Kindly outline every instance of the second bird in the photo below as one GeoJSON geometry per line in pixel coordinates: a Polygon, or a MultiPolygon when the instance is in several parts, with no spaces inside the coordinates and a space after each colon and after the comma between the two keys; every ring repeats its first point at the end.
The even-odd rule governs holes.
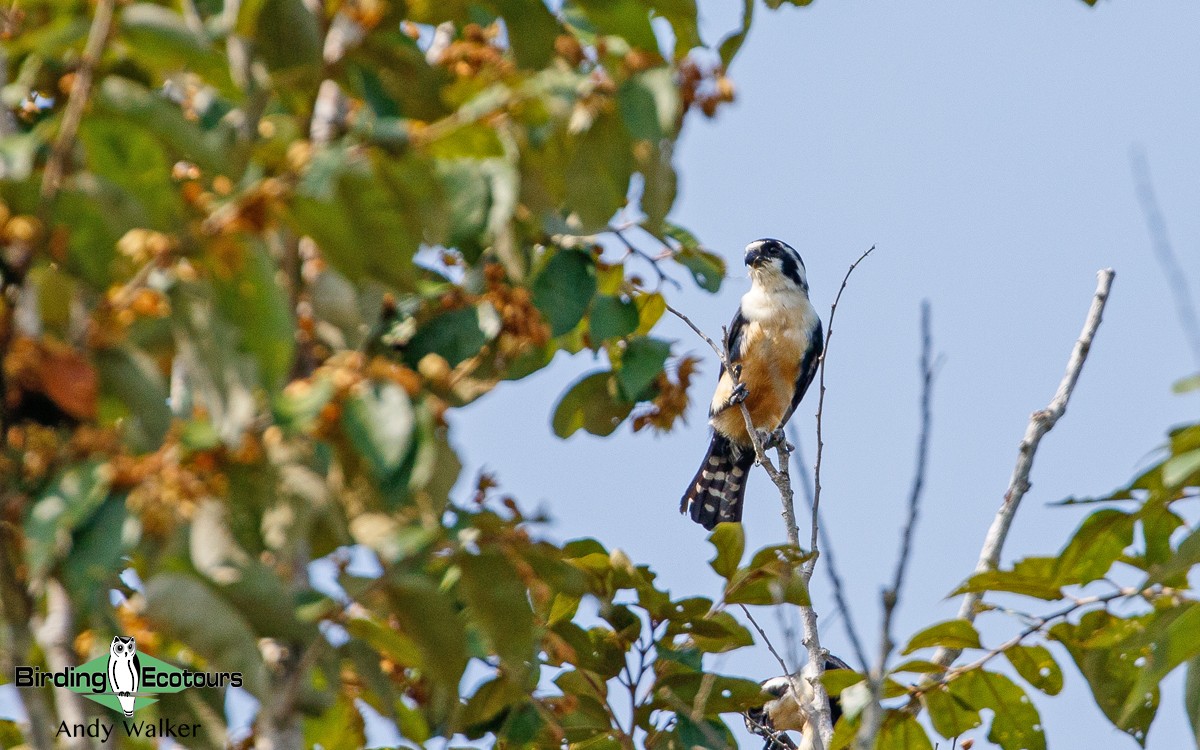
{"type": "Polygon", "coordinates": [[[823,345],[822,323],[809,300],[805,266],[797,251],[780,240],[762,239],[747,245],[744,259],[752,283],[729,327],[725,344],[730,367],[737,373],[737,384],[723,365],[710,408],[710,424],[714,431],[706,456],[682,499],[680,510],[709,530],[721,521],[741,521],[746,479],[755,459],[753,445],[739,404],[745,403],[755,428],[769,445],[784,439],[782,431],[814,378],[823,345]]]}

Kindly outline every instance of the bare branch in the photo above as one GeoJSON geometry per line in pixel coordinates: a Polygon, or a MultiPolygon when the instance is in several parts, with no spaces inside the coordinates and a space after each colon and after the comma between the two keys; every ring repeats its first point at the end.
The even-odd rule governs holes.
{"type": "MultiPolygon", "coordinates": [[[[813,557],[801,566],[801,575],[806,587],[810,582],[819,554],[819,508],[821,493],[821,471],[824,445],[823,436],[823,418],[826,389],[825,380],[826,363],[833,332],[833,323],[838,303],[847,285],[850,276],[860,263],[875,250],[873,246],[868,249],[848,268],[831,308],[824,345],[819,364],[819,386],[818,407],[816,415],[817,451],[814,473],[814,489],[812,507],[810,544],[813,557]]],[[[820,645],[816,611],[810,606],[799,607],[804,636],[804,644],[808,653],[811,671],[808,678],[814,692],[814,702],[817,712],[817,733],[822,747],[827,747],[832,739],[833,731],[827,690],[822,680],[827,652],[820,645]]]]}
{"type": "MultiPolygon", "coordinates": [[[[837,566],[833,545],[825,525],[821,521],[818,531],[824,565],[832,585],[836,611],[841,614],[844,628],[859,663],[864,671],[870,668],[870,664],[858,633],[846,595],[846,587],[837,566]]],[[[810,513],[813,505],[813,494],[812,481],[802,454],[798,431],[793,425],[789,425],[789,439],[795,447],[793,454],[796,458],[794,463],[799,475],[800,485],[803,490],[810,513]]]]}
{"type": "MultiPolygon", "coordinates": [[[[975,570],[976,574],[997,569],[1004,543],[1021,500],[1030,487],[1029,478],[1036,452],[1041,440],[1064,414],[1098,329],[1115,274],[1111,268],[1098,271],[1098,284],[1082,331],[1072,350],[1063,379],[1047,408],[1033,413],[1019,448],[1017,461],[1002,503],[988,531],[975,570]]],[[[965,595],[959,611],[959,617],[970,622],[975,620],[982,593],[971,592],[965,595]]],[[[961,655],[961,650],[940,648],[931,660],[943,667],[949,666],[961,655]]]]}
{"type": "Polygon", "coordinates": [[[73,80],[59,128],[43,173],[40,195],[44,211],[59,191],[64,174],[66,159],[73,145],[91,91],[95,70],[103,51],[112,26],[115,0],[98,0],[78,70],[73,80]]]}
{"type": "Polygon", "coordinates": [[[922,340],[920,364],[921,379],[920,426],[914,475],[908,501],[908,512],[901,538],[901,546],[891,587],[882,593],[882,615],[880,633],[880,645],[877,660],[868,677],[868,686],[872,697],[863,710],[863,719],[855,741],[857,750],[872,750],[883,719],[881,702],[888,660],[894,647],[891,635],[891,628],[912,550],[912,544],[925,478],[931,422],[931,403],[934,366],[932,355],[932,338],[929,302],[924,301],[921,310],[921,332],[922,340]]]}
{"type": "Polygon", "coordinates": [[[949,670],[937,677],[912,688],[910,706],[922,695],[937,687],[947,684],[963,674],[979,669],[994,658],[1019,645],[1028,637],[1039,632],[1051,623],[1064,619],[1080,609],[1093,604],[1101,603],[1106,604],[1117,599],[1152,593],[1152,589],[1139,589],[1135,587],[1123,587],[1104,595],[1091,596],[1077,599],[1068,606],[1049,614],[1033,618],[1029,625],[1016,635],[985,653],[975,661],[949,670]]]}
{"type": "Polygon", "coordinates": [[[1156,257],[1166,277],[1167,283],[1176,306],[1177,317],[1199,368],[1200,366],[1200,321],[1188,287],[1186,275],[1174,251],[1167,233],[1166,223],[1159,206],[1151,177],[1147,156],[1144,148],[1136,146],[1130,149],[1130,160],[1137,194],[1145,219],[1156,257]]]}

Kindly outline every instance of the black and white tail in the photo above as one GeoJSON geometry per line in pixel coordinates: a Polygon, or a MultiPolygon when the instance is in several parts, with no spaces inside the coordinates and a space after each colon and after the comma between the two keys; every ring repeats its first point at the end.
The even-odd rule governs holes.
{"type": "Polygon", "coordinates": [[[703,462],[681,501],[680,512],[689,514],[690,518],[711,531],[717,523],[726,521],[741,522],[746,476],[755,461],[752,450],[739,448],[722,435],[714,434],[703,462]]]}

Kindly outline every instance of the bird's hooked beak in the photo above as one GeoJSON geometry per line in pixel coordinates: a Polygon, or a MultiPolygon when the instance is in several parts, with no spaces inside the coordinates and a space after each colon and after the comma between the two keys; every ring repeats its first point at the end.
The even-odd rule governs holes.
{"type": "Polygon", "coordinates": [[[746,266],[751,267],[758,267],[765,257],[761,250],[761,246],[756,243],[747,247],[744,260],[746,266]]]}

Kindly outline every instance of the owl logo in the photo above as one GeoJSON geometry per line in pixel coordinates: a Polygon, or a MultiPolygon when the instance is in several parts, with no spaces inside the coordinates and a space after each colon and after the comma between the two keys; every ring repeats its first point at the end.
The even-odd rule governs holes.
{"type": "Polygon", "coordinates": [[[136,651],[136,643],[133,637],[116,636],[111,642],[107,673],[110,691],[118,696],[121,707],[126,717],[132,717],[140,679],[140,663],[136,651]]]}

